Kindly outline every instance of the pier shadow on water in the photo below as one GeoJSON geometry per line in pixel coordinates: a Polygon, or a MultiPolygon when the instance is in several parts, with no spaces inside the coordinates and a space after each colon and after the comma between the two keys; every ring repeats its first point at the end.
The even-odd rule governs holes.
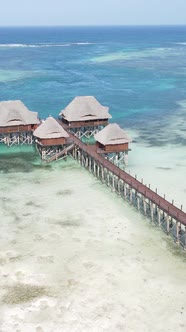
{"type": "Polygon", "coordinates": [[[31,172],[36,169],[42,168],[44,167],[50,170],[52,168],[50,164],[46,164],[41,161],[40,158],[35,150],[33,146],[19,146],[8,148],[5,146],[0,146],[0,174],[15,173],[26,173],[31,172]]]}

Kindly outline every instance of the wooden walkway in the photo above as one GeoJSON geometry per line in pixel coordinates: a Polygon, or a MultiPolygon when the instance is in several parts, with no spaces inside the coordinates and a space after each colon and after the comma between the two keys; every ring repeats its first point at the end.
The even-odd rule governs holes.
{"type": "Polygon", "coordinates": [[[85,144],[76,137],[69,133],[70,136],[74,144],[88,155],[94,159],[99,165],[106,168],[116,176],[122,180],[139,193],[152,202],[168,215],[186,227],[186,213],[175,206],[146,186],[129,174],[124,171],[120,169],[108,160],[98,153],[100,151],[94,146],[85,144]]]}
{"type": "Polygon", "coordinates": [[[46,162],[52,162],[52,161],[61,159],[67,156],[68,152],[69,152],[74,148],[74,144],[72,144],[66,147],[61,151],[55,154],[48,159],[46,159],[46,162]]]}

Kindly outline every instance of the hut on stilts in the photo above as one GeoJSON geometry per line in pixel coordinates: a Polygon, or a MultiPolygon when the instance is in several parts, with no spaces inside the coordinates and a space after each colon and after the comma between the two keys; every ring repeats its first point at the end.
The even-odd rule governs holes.
{"type": "Polygon", "coordinates": [[[89,139],[89,138],[94,136],[94,135],[108,124],[108,120],[112,117],[108,112],[109,108],[100,104],[95,97],[91,96],[79,96],[74,99],[65,109],[60,112],[59,117],[66,129],[72,133],[80,139],[85,138],[89,139]]]}
{"type": "Polygon", "coordinates": [[[106,158],[112,162],[117,166],[121,168],[124,168],[128,163],[128,151],[130,151],[129,146],[129,142],[130,144],[131,140],[127,134],[118,124],[114,123],[112,123],[107,126],[95,135],[94,137],[96,141],[96,145],[99,152],[99,153],[103,154],[106,158]]]}
{"type": "Polygon", "coordinates": [[[56,160],[60,158],[61,159],[66,156],[70,148],[72,149],[73,145],[70,145],[70,141],[68,140],[69,136],[68,134],[62,127],[58,122],[57,120],[50,116],[44,121],[41,124],[34,132],[33,134],[35,138],[36,147],[42,159],[49,162],[50,161],[56,160]]]}
{"type": "Polygon", "coordinates": [[[29,111],[27,107],[19,100],[13,101],[4,101],[0,102],[0,143],[4,143],[8,146],[16,145],[29,144],[33,144],[33,132],[37,127],[40,123],[37,112],[33,112],[29,111]]]}

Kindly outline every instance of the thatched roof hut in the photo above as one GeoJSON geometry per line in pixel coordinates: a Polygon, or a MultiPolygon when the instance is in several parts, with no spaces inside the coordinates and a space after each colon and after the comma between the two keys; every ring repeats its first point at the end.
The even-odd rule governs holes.
{"type": "Polygon", "coordinates": [[[42,145],[49,145],[47,146],[54,145],[62,145],[66,143],[66,139],[70,136],[68,134],[62,127],[54,118],[50,116],[43,122],[41,124],[33,133],[34,136],[38,138],[38,143],[40,143],[42,145]]]}
{"type": "Polygon", "coordinates": [[[0,102],[0,127],[4,127],[27,126],[31,126],[38,125],[40,122],[37,112],[32,112],[19,100],[14,100],[10,101],[4,101],[0,102]]]}
{"type": "Polygon", "coordinates": [[[75,97],[73,101],[63,110],[62,110],[59,115],[63,118],[62,119],[69,123],[74,122],[80,122],[100,120],[107,120],[112,117],[111,116],[108,111],[110,109],[107,107],[102,105],[97,101],[95,97],[91,96],[78,96],[80,97],[75,97]]]}
{"type": "Polygon", "coordinates": [[[124,151],[128,150],[128,145],[131,141],[131,140],[127,134],[118,124],[114,123],[112,123],[107,126],[97,133],[94,137],[97,142],[97,145],[101,148],[108,152],[115,151],[115,152],[120,151],[124,151]]]}

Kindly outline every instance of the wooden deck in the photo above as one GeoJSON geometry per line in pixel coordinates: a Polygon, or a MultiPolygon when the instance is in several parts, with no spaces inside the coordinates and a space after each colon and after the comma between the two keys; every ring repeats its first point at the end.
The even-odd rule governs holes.
{"type": "Polygon", "coordinates": [[[100,126],[104,126],[108,125],[108,120],[86,121],[78,121],[69,123],[69,124],[62,121],[62,119],[58,119],[59,123],[64,127],[64,129],[68,130],[72,128],[89,127],[100,126]]]}
{"type": "Polygon", "coordinates": [[[68,152],[69,152],[73,149],[74,145],[75,144],[72,144],[68,146],[63,149],[63,150],[52,156],[48,159],[45,161],[48,162],[48,163],[53,161],[56,160],[62,159],[63,157],[67,156],[68,152]]]}
{"type": "Polygon", "coordinates": [[[120,169],[108,160],[99,154],[99,149],[94,145],[89,145],[85,144],[76,137],[69,132],[70,137],[75,145],[78,147],[90,156],[95,159],[98,164],[106,168],[138,192],[155,204],[162,210],[170,216],[179,222],[186,227],[186,213],[175,206],[146,186],[132,176],[120,169]]]}

